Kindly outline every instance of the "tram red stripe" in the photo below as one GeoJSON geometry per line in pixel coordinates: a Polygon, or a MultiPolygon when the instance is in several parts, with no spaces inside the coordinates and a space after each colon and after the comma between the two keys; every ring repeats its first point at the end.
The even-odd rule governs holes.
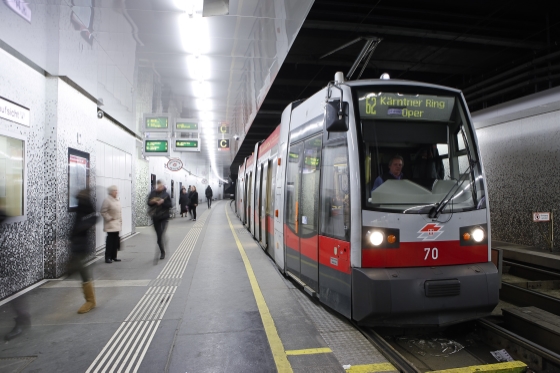
{"type": "Polygon", "coordinates": [[[400,242],[400,248],[392,249],[362,249],[362,267],[366,268],[377,267],[404,267],[437,266],[463,264],[482,263],[488,261],[488,245],[466,246],[460,246],[459,241],[422,241],[420,242],[400,242]]]}

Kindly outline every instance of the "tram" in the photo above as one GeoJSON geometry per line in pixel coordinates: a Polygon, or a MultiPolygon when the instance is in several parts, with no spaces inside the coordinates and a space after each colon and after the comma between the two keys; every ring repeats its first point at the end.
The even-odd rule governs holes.
{"type": "Polygon", "coordinates": [[[255,145],[253,154],[239,167],[236,197],[236,212],[243,223],[284,274],[299,283],[304,290],[327,306],[362,325],[377,326],[442,326],[478,318],[489,314],[498,303],[500,278],[496,266],[491,262],[490,227],[486,180],[475,133],[464,97],[459,90],[425,83],[389,79],[345,81],[342,73],[336,73],[334,81],[308,99],[292,103],[286,107],[274,132],[265,140],[255,145]]]}

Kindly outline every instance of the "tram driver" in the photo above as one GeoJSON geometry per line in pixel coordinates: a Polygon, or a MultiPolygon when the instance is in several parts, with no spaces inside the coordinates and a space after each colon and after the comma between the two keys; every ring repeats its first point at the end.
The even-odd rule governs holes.
{"type": "Polygon", "coordinates": [[[375,180],[371,192],[372,192],[376,189],[387,180],[391,179],[394,180],[400,180],[404,178],[402,171],[404,164],[404,160],[402,156],[398,155],[394,155],[390,160],[388,166],[389,164],[389,172],[378,176],[375,180]]]}

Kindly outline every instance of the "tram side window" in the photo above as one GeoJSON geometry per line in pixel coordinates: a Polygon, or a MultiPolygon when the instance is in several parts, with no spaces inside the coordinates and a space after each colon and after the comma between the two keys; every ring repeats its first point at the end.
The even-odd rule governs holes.
{"type": "Polygon", "coordinates": [[[16,217],[24,215],[24,141],[0,135],[0,208],[4,210],[8,216],[16,217]]]}
{"type": "Polygon", "coordinates": [[[350,204],[349,181],[348,152],[346,143],[333,146],[328,146],[323,149],[323,160],[321,194],[322,201],[321,208],[321,234],[327,236],[348,241],[350,236],[350,204]]]}

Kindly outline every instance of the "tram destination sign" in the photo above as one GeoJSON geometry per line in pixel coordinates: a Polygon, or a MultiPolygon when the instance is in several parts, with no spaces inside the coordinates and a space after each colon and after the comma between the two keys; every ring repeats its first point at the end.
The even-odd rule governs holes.
{"type": "Polygon", "coordinates": [[[451,114],[455,104],[455,97],[445,96],[419,95],[358,91],[358,97],[360,114],[363,119],[402,120],[419,121],[446,122],[450,120],[451,114]]]}

